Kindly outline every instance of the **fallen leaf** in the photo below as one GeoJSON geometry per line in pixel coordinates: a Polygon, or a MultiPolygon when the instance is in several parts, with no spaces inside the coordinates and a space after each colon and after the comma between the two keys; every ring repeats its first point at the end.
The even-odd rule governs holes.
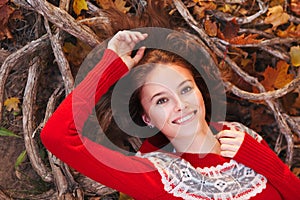
{"type": "Polygon", "coordinates": [[[299,92],[292,92],[287,94],[281,98],[281,102],[284,109],[289,115],[298,116],[300,112],[300,96],[299,92]]]}
{"type": "Polygon", "coordinates": [[[113,1],[109,0],[96,0],[96,3],[104,9],[108,9],[112,7],[114,7],[120,11],[124,13],[127,13],[131,8],[130,6],[126,7],[126,2],[127,4],[126,0],[117,0],[113,1]]]}
{"type": "Polygon", "coordinates": [[[4,106],[5,106],[7,111],[9,111],[9,112],[13,110],[13,111],[18,112],[20,111],[19,105],[20,101],[19,99],[15,97],[13,97],[6,99],[4,102],[4,106]]]}
{"type": "Polygon", "coordinates": [[[300,66],[300,46],[293,46],[292,48],[291,46],[290,52],[291,62],[293,66],[298,67],[300,66]]]}
{"type": "Polygon", "coordinates": [[[86,0],[74,0],[73,3],[73,9],[76,15],[80,15],[81,11],[84,10],[88,10],[88,8],[86,0]]]}
{"type": "Polygon", "coordinates": [[[124,13],[127,13],[130,9],[132,7],[126,7],[126,0],[115,0],[114,5],[115,3],[116,8],[120,11],[124,13]]]}
{"type": "Polygon", "coordinates": [[[238,32],[240,28],[235,19],[232,20],[227,22],[226,23],[224,27],[220,32],[219,36],[220,38],[225,40],[227,39],[231,39],[236,37],[237,35],[238,37],[238,32]]]}
{"type": "Polygon", "coordinates": [[[111,0],[96,0],[96,3],[100,6],[102,7],[100,8],[107,9],[108,9],[112,7],[112,5],[113,5],[111,0]]]}
{"type": "Polygon", "coordinates": [[[217,36],[218,28],[216,22],[212,22],[212,21],[208,19],[209,20],[205,20],[204,25],[205,32],[210,36],[213,37],[217,36]]]}
{"type": "Polygon", "coordinates": [[[257,131],[257,132],[261,132],[263,131],[263,127],[266,125],[274,123],[274,119],[273,116],[268,113],[264,107],[260,106],[259,107],[251,109],[250,108],[251,120],[250,128],[257,131]]]}
{"type": "Polygon", "coordinates": [[[229,43],[234,44],[240,45],[251,44],[256,44],[261,42],[263,40],[261,39],[255,39],[260,35],[256,34],[251,34],[247,35],[243,34],[238,36],[237,36],[233,38],[227,40],[229,43]]]}
{"type": "Polygon", "coordinates": [[[89,46],[85,43],[80,40],[77,40],[76,44],[74,44],[70,42],[65,42],[63,46],[63,50],[66,54],[66,56],[70,63],[76,67],[79,67],[90,50],[91,50],[89,46]]]}
{"type": "Polygon", "coordinates": [[[219,8],[219,10],[225,13],[229,13],[234,9],[236,8],[234,8],[230,5],[229,4],[225,4],[225,5],[219,8]]]}
{"type": "Polygon", "coordinates": [[[196,17],[197,20],[201,19],[205,17],[205,10],[207,10],[203,7],[197,6],[197,5],[193,7],[193,13],[196,17]]]}
{"type": "Polygon", "coordinates": [[[263,74],[265,80],[261,81],[261,83],[265,88],[268,91],[272,91],[272,90],[284,87],[284,86],[294,79],[294,75],[290,74],[288,74],[288,70],[289,66],[285,61],[278,61],[275,69],[269,66],[266,69],[263,74]]]}
{"type": "Polygon", "coordinates": [[[203,19],[201,18],[205,17],[205,11],[208,10],[215,10],[217,7],[215,3],[211,1],[207,1],[206,1],[199,0],[195,2],[198,2],[198,5],[195,5],[193,10],[193,14],[196,15],[197,20],[198,19],[203,19]]]}
{"type": "Polygon", "coordinates": [[[277,5],[279,6],[275,6],[268,9],[269,10],[267,14],[267,16],[264,21],[267,24],[271,24],[273,25],[273,29],[275,29],[280,25],[287,23],[290,17],[283,9],[281,5],[277,5]]]}
{"type": "Polygon", "coordinates": [[[13,38],[13,37],[8,27],[8,22],[11,16],[15,10],[10,6],[6,4],[3,4],[7,1],[1,2],[0,11],[0,40],[2,40],[6,38],[10,39],[13,38]]]}
{"type": "Polygon", "coordinates": [[[300,24],[296,25],[298,26],[294,25],[294,23],[291,23],[287,29],[283,30],[278,30],[277,33],[278,36],[284,38],[288,37],[299,38],[300,36],[300,24]]]}
{"type": "Polygon", "coordinates": [[[274,85],[276,89],[284,87],[285,85],[289,83],[294,79],[294,75],[292,74],[288,74],[289,65],[286,61],[280,60],[279,62],[278,60],[276,67],[279,72],[277,77],[274,83],[274,85]]]}

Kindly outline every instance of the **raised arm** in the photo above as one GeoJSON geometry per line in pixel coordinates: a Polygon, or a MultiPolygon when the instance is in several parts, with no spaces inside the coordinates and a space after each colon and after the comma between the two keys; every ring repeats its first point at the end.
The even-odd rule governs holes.
{"type": "MultiPolygon", "coordinates": [[[[81,135],[84,123],[93,110],[95,104],[108,89],[113,84],[121,78],[124,74],[128,72],[128,67],[123,63],[124,54],[119,57],[120,49],[122,54],[126,43],[131,43],[135,44],[146,37],[140,37],[134,39],[136,33],[128,32],[123,32],[116,35],[109,43],[109,49],[106,50],[102,59],[88,75],[60,105],[47,122],[41,133],[41,139],[46,148],[63,161],[83,174],[101,183],[133,196],[144,195],[146,189],[145,185],[150,185],[153,178],[157,180],[160,176],[154,169],[153,165],[146,159],[140,158],[133,156],[125,156],[121,153],[115,152],[91,141],[81,135]],[[121,39],[125,36],[126,40],[121,39]],[[130,38],[127,37],[129,33],[130,38]]],[[[131,60],[128,53],[124,61],[137,61],[142,57],[143,49],[131,60]]],[[[153,189],[158,186],[153,183],[153,189]]],[[[132,46],[128,50],[132,50],[132,46]]]]}

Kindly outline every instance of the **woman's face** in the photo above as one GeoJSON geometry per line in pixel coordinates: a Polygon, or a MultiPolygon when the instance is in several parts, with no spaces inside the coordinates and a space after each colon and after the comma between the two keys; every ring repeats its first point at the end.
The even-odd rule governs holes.
{"type": "Polygon", "coordinates": [[[154,125],[170,139],[177,137],[182,137],[191,136],[201,129],[201,124],[205,123],[205,108],[203,98],[201,93],[197,86],[191,73],[188,69],[182,67],[174,64],[158,64],[147,76],[143,87],[141,91],[141,103],[144,109],[145,113],[142,117],[146,124],[154,125]]]}

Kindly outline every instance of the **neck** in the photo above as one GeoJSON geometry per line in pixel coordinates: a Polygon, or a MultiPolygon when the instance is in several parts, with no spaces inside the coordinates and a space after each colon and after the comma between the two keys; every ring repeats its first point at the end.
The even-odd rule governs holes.
{"type": "Polygon", "coordinates": [[[220,154],[220,144],[213,134],[207,123],[204,123],[204,125],[201,129],[191,136],[179,138],[177,138],[170,140],[175,148],[177,152],[192,153],[203,154],[207,153],[211,153],[220,154]]]}

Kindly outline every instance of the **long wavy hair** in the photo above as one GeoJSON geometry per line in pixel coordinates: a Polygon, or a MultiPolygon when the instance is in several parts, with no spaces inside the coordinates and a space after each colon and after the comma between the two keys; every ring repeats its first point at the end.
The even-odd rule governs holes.
{"type": "MultiPolygon", "coordinates": [[[[138,64],[129,74],[126,78],[130,78],[131,86],[136,87],[135,85],[143,85],[146,76],[155,66],[155,64],[175,64],[188,69],[193,74],[195,81],[203,96],[206,109],[206,121],[210,122],[211,106],[211,100],[205,80],[210,79],[214,84],[208,88],[214,87],[216,92],[220,82],[215,80],[216,59],[211,56],[215,55],[195,36],[185,30],[180,30],[180,32],[169,33],[158,35],[154,33],[148,32],[148,38],[155,37],[156,45],[161,43],[163,48],[147,49],[142,59],[138,64]],[[189,62],[185,61],[188,56],[189,62]]],[[[101,128],[89,129],[91,139],[97,142],[106,143],[102,141],[109,140],[105,145],[115,150],[119,148],[134,152],[138,149],[133,149],[131,144],[128,139],[136,137],[142,140],[146,138],[139,138],[139,134],[130,135],[119,126],[127,126],[133,123],[141,127],[146,126],[141,117],[144,112],[140,102],[140,95],[141,87],[137,88],[134,92],[124,92],[123,97],[120,97],[120,104],[122,108],[129,108],[130,117],[123,117],[123,111],[113,110],[111,104],[112,97],[115,85],[114,84],[96,105],[96,119],[91,117],[86,124],[93,123],[99,123],[101,128]],[[129,101],[122,101],[127,98],[129,101]]],[[[127,15],[116,10],[112,9],[105,11],[111,20],[112,25],[110,30],[113,34],[119,30],[143,27],[161,27],[176,30],[179,22],[170,21],[168,14],[158,1],[148,1],[148,6],[138,15],[127,15]]],[[[157,145],[164,145],[168,141],[163,139],[161,144],[157,145]]],[[[97,30],[101,30],[104,26],[99,26],[97,30]]],[[[164,138],[162,133],[157,133],[164,138]]],[[[92,127],[100,127],[98,126],[89,126],[92,127]]],[[[110,33],[107,37],[111,37],[110,33]]],[[[138,45],[144,45],[143,43],[138,45]]]]}

